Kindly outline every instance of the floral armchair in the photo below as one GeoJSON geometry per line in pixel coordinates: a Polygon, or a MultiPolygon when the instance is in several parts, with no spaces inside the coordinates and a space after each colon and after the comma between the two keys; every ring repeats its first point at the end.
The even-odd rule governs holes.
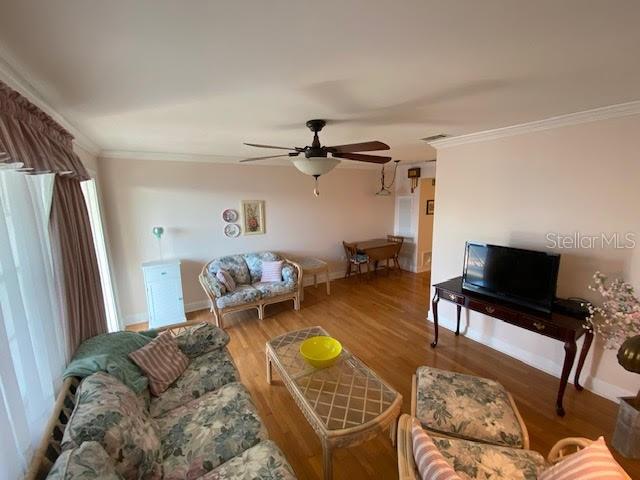
{"type": "Polygon", "coordinates": [[[211,309],[218,327],[223,328],[223,316],[229,313],[256,308],[260,319],[264,318],[265,305],[292,300],[296,311],[300,309],[300,296],[302,281],[302,269],[298,264],[274,252],[256,252],[222,257],[212,260],[205,265],[200,273],[199,280],[210,301],[211,309]],[[262,282],[262,262],[283,260],[282,279],[276,282],[262,282]],[[236,288],[232,291],[227,291],[226,287],[217,279],[216,274],[221,269],[226,270],[232,277],[236,284],[236,288]]]}

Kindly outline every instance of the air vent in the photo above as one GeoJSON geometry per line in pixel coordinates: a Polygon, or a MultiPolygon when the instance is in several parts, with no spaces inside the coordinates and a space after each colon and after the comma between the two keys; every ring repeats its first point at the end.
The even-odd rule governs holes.
{"type": "Polygon", "coordinates": [[[434,135],[424,138],[422,138],[422,140],[428,143],[445,138],[448,136],[445,134],[436,134],[438,135],[434,135]]]}

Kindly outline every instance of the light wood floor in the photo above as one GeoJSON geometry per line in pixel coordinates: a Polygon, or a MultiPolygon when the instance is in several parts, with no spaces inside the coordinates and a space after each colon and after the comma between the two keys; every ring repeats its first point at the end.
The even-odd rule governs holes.
{"type": "MultiPolygon", "coordinates": [[[[439,346],[434,350],[429,347],[433,327],[425,321],[428,301],[429,275],[403,272],[361,281],[355,278],[333,282],[330,297],[326,296],[323,283],[316,289],[307,286],[301,310],[296,312],[287,304],[268,306],[264,321],[258,321],[256,312],[244,312],[226,318],[227,330],[231,337],[229,348],[239,370],[242,382],[248,387],[273,440],[281,447],[300,479],[321,479],[322,452],[319,440],[276,375],[272,387],[266,384],[264,344],[268,339],[287,331],[320,324],[399,391],[404,397],[403,412],[410,412],[411,375],[420,364],[497,379],[513,394],[530,433],[531,448],[545,455],[557,440],[570,436],[596,437],[602,435],[610,443],[617,409],[614,403],[587,391],[577,392],[570,386],[565,397],[566,417],[560,418],[554,414],[554,402],[559,380],[476,342],[441,328],[439,346]]],[[[397,479],[396,454],[385,434],[362,445],[334,452],[334,479],[397,479]]],[[[618,460],[633,478],[640,478],[640,461],[629,461],[617,455],[618,460]]],[[[189,320],[212,320],[208,311],[189,314],[189,320]]]]}

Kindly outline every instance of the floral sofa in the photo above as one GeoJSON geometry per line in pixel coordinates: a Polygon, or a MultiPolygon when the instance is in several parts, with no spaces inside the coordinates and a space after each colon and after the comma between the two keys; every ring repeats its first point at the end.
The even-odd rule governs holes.
{"type": "Polygon", "coordinates": [[[302,269],[298,264],[274,252],[256,252],[222,257],[212,260],[203,267],[199,280],[211,303],[211,311],[218,327],[223,328],[223,316],[229,313],[256,308],[260,319],[264,319],[264,309],[266,305],[285,301],[293,300],[295,310],[300,309],[300,293],[302,282],[302,269]],[[262,282],[262,261],[277,261],[283,259],[282,280],[277,282],[262,282]],[[233,278],[237,287],[229,293],[225,287],[215,276],[220,269],[226,270],[233,278]]]}
{"type": "MultiPolygon", "coordinates": [[[[48,451],[62,451],[46,477],[51,480],[125,479],[207,480],[230,479],[263,479],[284,480],[295,479],[293,471],[280,450],[267,436],[267,432],[246,389],[238,380],[238,375],[226,347],[229,337],[223,330],[208,324],[201,324],[195,327],[183,328],[180,333],[174,333],[178,346],[190,359],[189,366],[170,388],[158,397],[151,396],[147,387],[138,393],[114,375],[99,370],[83,379],[73,395],[63,392],[62,413],[71,398],[74,404],[59,445],[55,444],[55,432],[49,432],[48,451]]],[[[53,415],[63,418],[59,409],[53,415]]]]}

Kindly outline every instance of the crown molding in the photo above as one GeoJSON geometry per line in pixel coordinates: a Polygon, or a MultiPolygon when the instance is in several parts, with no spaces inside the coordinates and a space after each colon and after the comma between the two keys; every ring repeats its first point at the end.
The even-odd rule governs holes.
{"type": "Polygon", "coordinates": [[[101,150],[99,153],[99,158],[104,159],[119,159],[138,160],[161,161],[193,162],[204,163],[236,163],[241,159],[246,157],[208,154],[202,154],[167,152],[137,151],[128,150],[101,150]]]}
{"type": "Polygon", "coordinates": [[[437,149],[443,149],[460,145],[487,141],[533,132],[597,121],[640,114],[640,101],[633,101],[569,114],[552,117],[536,121],[505,127],[437,140],[428,144],[437,149]]]}
{"type": "MultiPolygon", "coordinates": [[[[246,156],[221,155],[168,152],[134,151],[124,150],[101,150],[98,156],[101,159],[117,159],[134,160],[157,161],[189,162],[194,163],[204,163],[227,164],[241,165],[245,167],[252,166],[267,166],[288,167],[295,168],[292,163],[286,164],[280,160],[268,160],[255,163],[240,163],[238,162],[246,156]]],[[[346,168],[351,169],[363,169],[370,170],[379,168],[379,164],[372,164],[357,162],[341,161],[336,168],[342,169],[346,168]]]]}
{"type": "Polygon", "coordinates": [[[100,148],[93,140],[78,129],[64,117],[55,110],[34,86],[34,82],[30,80],[29,75],[22,69],[18,69],[15,62],[8,61],[9,56],[6,50],[0,45],[0,80],[21,94],[39,108],[50,116],[74,137],[74,143],[93,155],[97,156],[100,152],[100,148]]]}

